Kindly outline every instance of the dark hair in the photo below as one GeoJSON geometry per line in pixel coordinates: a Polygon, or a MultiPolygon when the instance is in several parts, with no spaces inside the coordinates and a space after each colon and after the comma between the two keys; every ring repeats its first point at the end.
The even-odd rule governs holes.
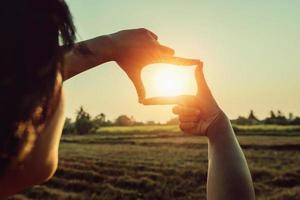
{"type": "Polygon", "coordinates": [[[75,28],[72,21],[72,17],[66,3],[62,0],[12,0],[3,2],[0,8],[0,22],[1,26],[0,35],[1,40],[0,53],[1,58],[0,61],[0,175],[3,175],[8,166],[14,158],[18,158],[24,149],[24,145],[34,137],[47,118],[56,105],[52,102],[58,72],[62,70],[64,52],[72,48],[75,40],[75,28]]]}

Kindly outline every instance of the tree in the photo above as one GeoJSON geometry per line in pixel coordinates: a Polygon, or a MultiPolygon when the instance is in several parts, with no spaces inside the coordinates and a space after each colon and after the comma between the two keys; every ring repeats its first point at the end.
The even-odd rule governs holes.
{"type": "Polygon", "coordinates": [[[289,121],[293,121],[294,117],[293,113],[289,113],[289,121]]]}
{"type": "Polygon", "coordinates": [[[254,112],[255,111],[251,110],[249,115],[248,118],[249,120],[253,120],[258,121],[257,117],[254,115],[254,112]]]}
{"type": "Polygon", "coordinates": [[[250,125],[259,124],[260,122],[256,116],[255,115],[253,110],[251,110],[247,120],[249,122],[246,122],[250,125]]]}
{"type": "Polygon", "coordinates": [[[82,106],[81,106],[77,112],[75,123],[75,129],[78,134],[87,134],[91,132],[94,126],[93,125],[93,121],[92,123],[90,114],[85,111],[82,106]]]}
{"type": "Polygon", "coordinates": [[[129,126],[134,124],[134,120],[131,116],[131,118],[126,115],[121,115],[115,120],[115,124],[119,126],[129,126]]]}
{"type": "Polygon", "coordinates": [[[155,121],[151,120],[149,121],[148,122],[147,120],[146,125],[155,125],[156,124],[155,121]]]}
{"type": "Polygon", "coordinates": [[[97,129],[98,128],[105,125],[106,123],[106,115],[104,113],[100,113],[100,114],[96,116],[93,120],[94,127],[97,129]]]}
{"type": "Polygon", "coordinates": [[[274,111],[271,110],[270,113],[270,117],[271,119],[275,119],[276,117],[276,116],[274,112],[274,111]]]}
{"type": "Polygon", "coordinates": [[[240,125],[247,125],[248,123],[248,119],[245,117],[241,116],[240,115],[237,119],[232,121],[234,123],[240,125]]]}
{"type": "Polygon", "coordinates": [[[71,134],[75,132],[74,122],[73,124],[72,121],[70,118],[66,118],[65,121],[62,133],[65,134],[71,134]]]}
{"type": "Polygon", "coordinates": [[[179,118],[177,117],[173,118],[172,118],[165,123],[168,125],[178,125],[179,123],[179,118]]]}
{"type": "Polygon", "coordinates": [[[295,117],[291,123],[291,124],[296,125],[300,125],[300,117],[295,117]]]}
{"type": "Polygon", "coordinates": [[[285,116],[284,116],[280,110],[277,111],[277,117],[273,111],[270,111],[270,117],[265,119],[265,124],[274,124],[285,125],[289,124],[289,122],[285,116]]]}
{"type": "Polygon", "coordinates": [[[276,124],[285,125],[289,124],[288,123],[288,120],[287,119],[279,109],[277,112],[278,114],[276,118],[276,124]]]}
{"type": "Polygon", "coordinates": [[[283,117],[283,115],[281,111],[279,109],[277,112],[277,119],[279,117],[283,117]]]}

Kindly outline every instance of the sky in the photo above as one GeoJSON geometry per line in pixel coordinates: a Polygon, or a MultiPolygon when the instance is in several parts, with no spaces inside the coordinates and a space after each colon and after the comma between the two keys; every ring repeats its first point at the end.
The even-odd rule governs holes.
{"type": "MultiPolygon", "coordinates": [[[[158,35],[160,43],[174,48],[178,56],[198,58],[205,63],[204,69],[207,80],[216,99],[221,107],[231,119],[241,115],[246,116],[252,108],[259,119],[269,115],[270,110],[280,110],[285,114],[291,112],[300,116],[300,1],[296,0],[283,1],[279,0],[254,0],[250,1],[242,0],[213,1],[207,0],[154,0],[150,1],[132,0],[68,0],[67,2],[73,15],[78,34],[78,41],[84,40],[125,29],[138,28],[146,28],[154,32],[158,35]]],[[[109,62],[83,73],[69,80],[64,84],[67,104],[66,117],[74,117],[77,110],[81,104],[92,116],[102,113],[106,113],[108,119],[113,120],[121,114],[133,115],[136,120],[144,121],[153,120],[163,122],[175,116],[171,113],[171,106],[145,106],[138,104],[135,89],[123,71],[113,62],[109,62]]]]}

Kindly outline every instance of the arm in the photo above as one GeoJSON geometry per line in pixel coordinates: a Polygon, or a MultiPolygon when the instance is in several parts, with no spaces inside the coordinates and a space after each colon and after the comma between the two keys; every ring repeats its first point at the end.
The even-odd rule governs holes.
{"type": "Polygon", "coordinates": [[[76,75],[81,73],[89,69],[107,62],[112,61],[113,49],[111,39],[107,36],[100,36],[98,37],[75,44],[73,49],[65,54],[64,61],[64,81],[69,79],[76,75]]]}
{"type": "Polygon", "coordinates": [[[209,164],[208,169],[207,192],[207,197],[209,200],[214,199],[222,200],[223,199],[229,199],[233,200],[238,199],[250,200],[255,198],[254,190],[250,172],[244,155],[232,128],[229,120],[225,114],[221,113],[209,128],[207,133],[208,137],[208,154],[209,164]]]}
{"type": "Polygon", "coordinates": [[[98,37],[93,39],[78,43],[74,47],[70,52],[66,53],[64,60],[64,81],[91,68],[110,61],[115,61],[128,76],[135,86],[140,102],[145,98],[145,90],[141,78],[141,72],[144,67],[150,64],[159,63],[165,63],[181,65],[195,65],[196,61],[197,60],[174,57],[174,50],[168,47],[161,45],[158,41],[158,37],[150,31],[142,28],[142,29],[123,30],[112,34],[98,37]],[[83,54],[82,49],[88,50],[83,54]]]}
{"type": "MultiPolygon", "coordinates": [[[[58,103],[57,108],[51,117],[47,122],[43,130],[39,132],[35,141],[34,140],[34,145],[21,167],[17,166],[18,167],[11,166],[7,171],[3,177],[0,177],[0,200],[4,199],[33,185],[42,183],[46,181],[52,177],[57,167],[58,159],[58,151],[59,143],[64,122],[64,116],[63,112],[64,108],[64,97],[61,93],[60,98],[58,103]]],[[[61,76],[58,76],[57,85],[56,95],[60,95],[58,93],[61,83],[61,76]]]]}
{"type": "MultiPolygon", "coordinates": [[[[142,82],[140,78],[140,73],[143,67],[149,64],[157,62],[163,62],[187,65],[193,65],[195,60],[179,58],[173,57],[174,51],[167,47],[160,45],[157,41],[157,36],[151,32],[145,29],[130,30],[122,31],[106,36],[102,36],[76,44],[74,48],[69,52],[65,54],[63,76],[65,81],[70,78],[93,67],[112,60],[117,62],[122,69],[126,72],[128,76],[133,82],[141,99],[145,96],[142,82]],[[81,48],[86,48],[90,52],[83,53],[81,48]]],[[[51,178],[56,169],[58,160],[58,148],[64,121],[63,108],[63,93],[62,98],[52,118],[47,121],[45,129],[38,135],[33,147],[26,160],[23,164],[22,168],[15,167],[11,167],[0,180],[0,199],[3,199],[30,186],[41,183],[51,178]]],[[[61,86],[62,82],[60,74],[57,86],[61,86]]]]}
{"type": "Polygon", "coordinates": [[[250,172],[244,155],[232,128],[230,121],[217,104],[209,89],[204,77],[202,69],[202,64],[196,68],[196,77],[198,85],[198,92],[197,96],[182,96],[177,98],[177,100],[180,105],[174,107],[173,112],[179,115],[180,127],[185,133],[190,134],[206,136],[208,137],[208,154],[209,162],[208,169],[207,192],[207,199],[212,200],[237,200],[241,199],[246,200],[254,200],[255,198],[254,190],[250,172]]]}

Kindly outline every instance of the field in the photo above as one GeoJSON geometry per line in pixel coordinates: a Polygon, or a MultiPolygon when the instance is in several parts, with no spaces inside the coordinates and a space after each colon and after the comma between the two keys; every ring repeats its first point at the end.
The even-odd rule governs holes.
{"type": "MultiPolygon", "coordinates": [[[[82,136],[70,135],[63,136],[60,148],[60,160],[59,167],[54,177],[47,183],[29,189],[11,198],[11,199],[108,199],[113,200],[122,199],[147,199],[151,200],[166,199],[192,199],[205,199],[205,190],[207,167],[207,147],[206,138],[186,136],[181,133],[176,126],[149,126],[145,127],[116,127],[102,128],[95,134],[82,136]]],[[[257,199],[300,200],[300,126],[240,126],[235,128],[249,164],[255,185],[257,199]]]]}

